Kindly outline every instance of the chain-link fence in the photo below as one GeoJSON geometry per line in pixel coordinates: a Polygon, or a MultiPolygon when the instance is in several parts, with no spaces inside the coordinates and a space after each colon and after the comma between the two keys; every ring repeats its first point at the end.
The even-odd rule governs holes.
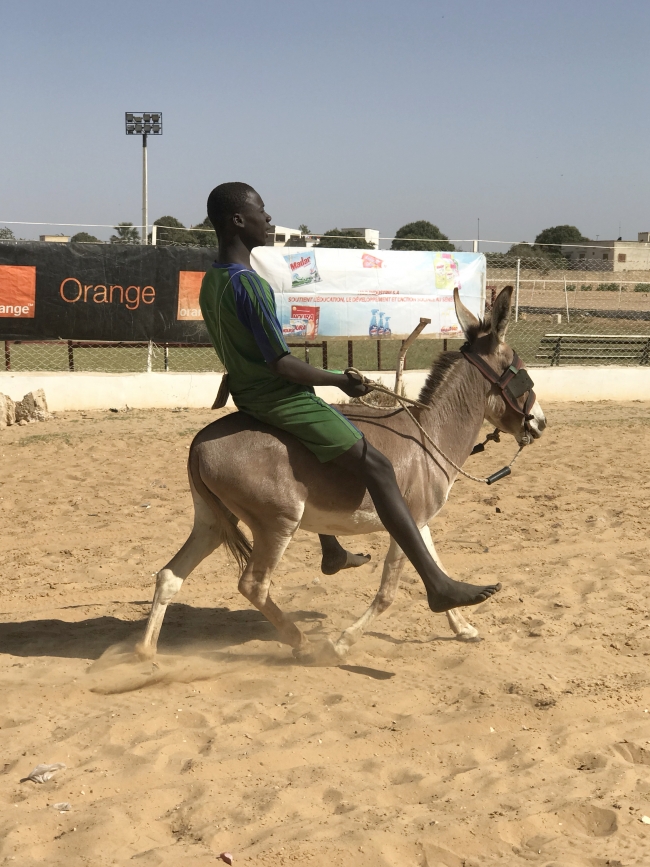
{"type": "Polygon", "coordinates": [[[531,366],[578,364],[616,364],[647,365],[650,361],[650,271],[606,271],[586,270],[578,263],[563,262],[560,267],[557,262],[540,259],[511,259],[488,255],[487,300],[489,305],[505,285],[515,286],[513,314],[508,339],[531,366]]]}
{"type": "MultiPolygon", "coordinates": [[[[515,258],[498,254],[488,254],[486,309],[505,285],[515,287],[508,339],[529,366],[599,365],[608,364],[646,365],[650,363],[650,271],[590,271],[565,260],[515,258]]],[[[177,372],[209,372],[223,369],[211,345],[188,346],[173,344],[124,343],[4,341],[4,369],[8,371],[177,372]]],[[[351,365],[366,370],[395,370],[401,341],[396,339],[366,339],[352,341],[337,339],[291,344],[294,353],[315,365],[339,370],[351,365]]],[[[444,348],[457,348],[461,341],[420,339],[409,349],[406,368],[426,369],[444,348]]]]}

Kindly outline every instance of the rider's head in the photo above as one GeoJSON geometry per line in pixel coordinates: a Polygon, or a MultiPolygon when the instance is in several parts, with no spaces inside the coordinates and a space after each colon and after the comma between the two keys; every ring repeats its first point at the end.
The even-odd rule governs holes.
{"type": "Polygon", "coordinates": [[[268,226],[272,218],[266,213],[264,203],[259,195],[250,185],[240,182],[230,182],[221,184],[213,189],[208,198],[207,205],[208,216],[214,227],[220,242],[227,241],[238,236],[247,248],[251,249],[256,246],[263,246],[266,242],[268,226]]]}

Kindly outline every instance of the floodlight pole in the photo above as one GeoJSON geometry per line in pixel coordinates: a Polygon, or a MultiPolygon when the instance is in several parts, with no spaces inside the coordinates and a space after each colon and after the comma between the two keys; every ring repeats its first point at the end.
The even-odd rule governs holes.
{"type": "Polygon", "coordinates": [[[147,135],[145,132],[142,137],[143,149],[143,176],[142,199],[142,222],[143,226],[142,237],[142,244],[147,245],[148,211],[148,186],[147,163],[147,135]]]}

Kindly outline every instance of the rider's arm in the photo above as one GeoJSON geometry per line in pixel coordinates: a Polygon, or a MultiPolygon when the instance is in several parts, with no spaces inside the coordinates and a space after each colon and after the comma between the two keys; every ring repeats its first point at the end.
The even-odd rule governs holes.
{"type": "Polygon", "coordinates": [[[341,389],[350,397],[361,396],[367,393],[367,388],[359,381],[352,378],[345,374],[339,374],[314,367],[288,353],[278,358],[269,364],[274,373],[287,380],[298,384],[316,386],[335,386],[341,389]]]}

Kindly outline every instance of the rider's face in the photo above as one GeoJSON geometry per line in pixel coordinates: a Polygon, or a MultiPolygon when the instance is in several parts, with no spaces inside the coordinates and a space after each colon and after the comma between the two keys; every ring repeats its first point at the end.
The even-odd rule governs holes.
{"type": "Polygon", "coordinates": [[[268,226],[271,221],[271,216],[266,212],[264,203],[258,193],[253,191],[248,194],[247,202],[241,211],[241,214],[243,234],[251,247],[258,246],[264,246],[266,242],[268,230],[268,226]]]}

